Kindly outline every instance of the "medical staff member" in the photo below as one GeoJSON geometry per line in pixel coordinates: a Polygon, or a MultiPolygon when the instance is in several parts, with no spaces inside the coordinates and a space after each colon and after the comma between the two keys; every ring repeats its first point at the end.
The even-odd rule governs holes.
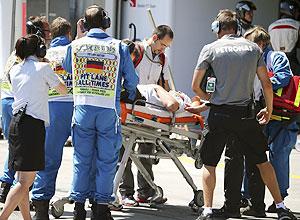
{"type": "MultiPolygon", "coordinates": [[[[9,70],[15,65],[21,62],[21,59],[16,56],[15,52],[14,50],[8,59],[6,64],[4,73],[1,77],[1,91],[2,113],[2,127],[5,139],[8,139],[8,132],[10,123],[12,116],[12,111],[13,95],[11,87],[9,80],[8,75],[9,70]]],[[[45,17],[35,16],[30,16],[28,21],[26,24],[26,28],[27,34],[35,34],[48,39],[52,37],[49,31],[49,25],[45,17]]],[[[15,173],[14,171],[8,168],[8,157],[4,165],[4,173],[0,178],[1,184],[0,203],[4,203],[7,195],[14,181],[14,177],[15,173]]]]}
{"type": "Polygon", "coordinates": [[[91,197],[89,175],[94,163],[96,167],[95,192],[93,192],[93,198],[97,205],[92,210],[93,218],[98,219],[109,220],[113,219],[108,206],[109,202],[114,201],[113,190],[113,180],[115,175],[119,152],[122,143],[120,119],[120,95],[123,81],[123,86],[129,93],[130,99],[135,99],[135,92],[138,81],[138,77],[134,69],[127,46],[107,35],[104,31],[110,27],[110,19],[104,9],[96,5],[87,8],[85,12],[84,23],[84,28],[89,31],[86,36],[72,42],[68,49],[64,63],[64,67],[67,71],[73,73],[73,85],[74,103],[75,107],[73,115],[72,136],[72,140],[74,147],[74,173],[71,194],[71,199],[75,200],[74,219],[85,219],[86,213],[84,206],[85,200],[91,197]]]}
{"type": "Polygon", "coordinates": [[[38,172],[32,189],[32,199],[35,210],[35,214],[34,219],[46,220],[49,219],[48,211],[49,207],[49,202],[55,193],[55,186],[58,170],[61,164],[64,145],[71,133],[71,125],[73,109],[72,78],[72,73],[68,73],[63,69],[62,64],[65,57],[68,46],[71,42],[71,25],[65,18],[59,17],[54,19],[50,26],[51,34],[53,38],[50,44],[50,46],[45,57],[49,60],[51,67],[54,71],[64,82],[68,90],[68,94],[64,95],[59,94],[56,90],[52,89],[49,92],[49,104],[50,126],[46,128],[45,151],[45,159],[46,161],[44,170],[38,172]]]}
{"type": "Polygon", "coordinates": [[[272,46],[275,51],[280,51],[285,52],[289,60],[293,74],[296,75],[300,75],[300,65],[299,61],[297,57],[297,48],[299,48],[299,35],[300,21],[299,23],[300,15],[300,6],[298,1],[292,0],[284,0],[280,2],[280,6],[279,10],[280,14],[280,18],[274,22],[269,26],[268,31],[270,35],[270,39],[272,46]]]}
{"type": "MultiPolygon", "coordinates": [[[[136,69],[140,79],[139,84],[143,85],[150,84],[160,84],[166,91],[170,90],[169,84],[170,76],[170,72],[168,66],[168,59],[164,52],[171,44],[173,40],[173,31],[168,25],[158,25],[153,32],[151,37],[144,40],[141,44],[142,49],[140,61],[136,67],[136,69]]],[[[139,172],[137,176],[138,182],[138,193],[136,201],[133,196],[134,194],[134,182],[130,161],[125,169],[122,181],[119,187],[122,198],[122,204],[130,206],[135,206],[139,203],[146,203],[150,201],[150,198],[154,196],[154,191],[139,172]]],[[[139,143],[139,153],[148,155],[153,153],[154,145],[147,143],[139,143]]],[[[140,160],[143,165],[154,181],[154,177],[152,169],[153,160],[142,158],[140,160]]],[[[167,198],[159,198],[161,199],[153,202],[162,203],[166,202],[167,198]]]]}
{"type": "MultiPolygon", "coordinates": [[[[234,11],[226,10],[220,11],[212,25],[213,30],[217,35],[219,39],[205,46],[200,53],[197,65],[195,69],[192,85],[194,92],[201,97],[205,96],[209,98],[210,102],[210,110],[208,118],[208,132],[205,136],[200,155],[204,165],[203,170],[203,178],[204,210],[198,218],[198,220],[213,219],[217,216],[212,212],[213,194],[216,182],[215,169],[220,159],[225,146],[230,137],[234,136],[236,151],[250,159],[259,168],[262,178],[269,189],[276,203],[278,218],[294,219],[295,216],[286,208],[281,197],[274,169],[268,160],[265,152],[267,149],[267,141],[260,127],[260,124],[266,124],[270,119],[272,111],[272,105],[273,93],[271,83],[267,75],[267,71],[262,57],[260,48],[256,44],[236,35],[237,27],[237,22],[234,11]],[[256,73],[261,82],[267,106],[256,115],[253,108],[252,95],[254,80],[256,73]],[[206,91],[203,91],[199,86],[209,66],[214,70],[215,78],[208,83],[206,91]]],[[[227,213],[220,217],[240,217],[239,209],[241,205],[238,203],[231,207],[232,216],[226,216],[227,213]]],[[[196,107],[187,107],[186,110],[196,113],[208,109],[207,103],[196,107]]],[[[240,172],[236,174],[241,176],[241,168],[236,168],[240,172]]],[[[240,186],[236,189],[239,194],[240,186]]],[[[241,178],[239,183],[241,186],[241,178]]]]}
{"type": "MultiPolygon", "coordinates": [[[[277,121],[275,116],[266,126],[265,131],[270,143],[272,141],[269,145],[269,158],[275,170],[280,190],[281,195],[283,199],[288,195],[290,169],[289,168],[290,160],[289,160],[291,151],[295,144],[297,139],[298,127],[296,122],[289,123],[281,119],[277,121]]],[[[288,85],[293,75],[289,63],[288,59],[284,53],[279,51],[273,51],[270,45],[270,35],[261,27],[258,26],[252,29],[251,29],[244,34],[245,38],[257,44],[263,51],[263,56],[268,70],[274,74],[270,79],[271,79],[273,90],[275,92],[279,89],[288,85]]],[[[265,186],[261,182],[263,181],[254,177],[257,172],[256,167],[251,164],[251,161],[247,161],[248,174],[250,174],[249,189],[250,189],[251,201],[252,206],[248,207],[243,213],[245,215],[250,215],[258,217],[265,217],[264,190],[265,186]]],[[[276,213],[276,207],[274,202],[268,209],[267,211],[276,213]]],[[[261,92],[260,94],[256,94],[256,96],[262,96],[261,92]]]]}
{"type": "Polygon", "coordinates": [[[29,35],[18,39],[16,45],[16,55],[24,61],[16,65],[10,70],[9,75],[14,95],[13,110],[13,115],[10,126],[9,133],[9,168],[16,171],[17,182],[8,194],[4,207],[0,216],[0,220],[6,220],[18,205],[25,220],[31,219],[29,207],[29,188],[32,184],[36,175],[36,171],[43,170],[45,166],[45,151],[44,147],[45,133],[45,126],[49,125],[48,94],[49,88],[54,88],[58,93],[66,94],[67,90],[65,86],[54,73],[48,63],[39,62],[39,58],[43,58],[46,53],[46,48],[41,37],[37,35],[29,35]]]}

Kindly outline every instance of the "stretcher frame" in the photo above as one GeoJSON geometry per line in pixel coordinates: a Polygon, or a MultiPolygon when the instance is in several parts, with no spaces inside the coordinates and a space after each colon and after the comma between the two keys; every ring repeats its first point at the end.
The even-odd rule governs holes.
{"type": "Polygon", "coordinates": [[[127,162],[129,158],[133,161],[139,171],[146,181],[155,191],[155,195],[150,199],[149,203],[150,205],[155,204],[163,198],[163,190],[153,182],[150,175],[139,160],[139,158],[158,159],[172,159],[172,160],[188,184],[192,189],[194,194],[194,198],[188,205],[194,210],[198,210],[199,207],[203,206],[203,192],[197,188],[188,172],[178,158],[183,154],[194,158],[196,167],[199,168],[202,166],[199,156],[196,157],[200,149],[191,147],[190,138],[198,140],[202,140],[202,132],[196,133],[197,132],[188,131],[179,127],[175,126],[175,118],[173,118],[169,124],[158,123],[155,118],[152,120],[140,117],[136,115],[137,110],[135,110],[135,102],[132,106],[132,111],[128,112],[127,111],[126,120],[123,120],[122,128],[123,144],[125,150],[116,175],[114,181],[114,194],[116,195],[116,199],[113,204],[116,208],[121,206],[117,193],[118,188],[124,172],[127,162]],[[135,149],[135,145],[138,143],[152,143],[160,150],[154,154],[139,154],[135,149]],[[184,139],[169,138],[170,134],[174,134],[183,136],[186,138],[184,139]]]}

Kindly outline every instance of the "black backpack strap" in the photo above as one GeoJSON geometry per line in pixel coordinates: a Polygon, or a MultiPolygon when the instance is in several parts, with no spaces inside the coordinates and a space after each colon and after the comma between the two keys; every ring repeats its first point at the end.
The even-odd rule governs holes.
{"type": "Polygon", "coordinates": [[[158,85],[160,80],[161,80],[161,85],[165,90],[165,82],[163,68],[164,70],[165,62],[166,58],[164,53],[160,53],[162,54],[159,54],[160,64],[161,62],[162,67],[160,75],[160,79],[158,81],[158,85]]]}

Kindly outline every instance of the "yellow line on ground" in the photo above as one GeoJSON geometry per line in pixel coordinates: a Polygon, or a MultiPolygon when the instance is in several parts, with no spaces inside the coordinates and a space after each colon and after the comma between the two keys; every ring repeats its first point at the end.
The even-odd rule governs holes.
{"type": "MultiPolygon", "coordinates": [[[[179,160],[184,163],[193,164],[194,164],[194,159],[191,158],[186,156],[182,156],[178,158],[180,159],[179,160]]],[[[292,179],[300,179],[300,175],[290,174],[292,175],[290,175],[292,179]]],[[[222,163],[219,163],[217,167],[220,168],[224,168],[225,166],[225,164],[221,162],[222,163]]]]}

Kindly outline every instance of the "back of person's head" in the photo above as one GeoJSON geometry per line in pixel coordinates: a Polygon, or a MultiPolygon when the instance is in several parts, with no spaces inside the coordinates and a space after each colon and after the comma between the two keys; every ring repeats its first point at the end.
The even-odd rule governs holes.
{"type": "Polygon", "coordinates": [[[57,18],[53,20],[50,26],[51,33],[53,38],[57,38],[56,37],[69,35],[71,31],[71,24],[66,19],[61,17],[57,17],[57,18]]]}
{"type": "Polygon", "coordinates": [[[251,11],[252,9],[252,11],[257,9],[254,3],[250,1],[246,1],[247,0],[243,1],[240,1],[236,4],[235,9],[237,16],[238,19],[244,19],[245,17],[245,13],[251,11]]]}
{"type": "Polygon", "coordinates": [[[236,33],[238,28],[238,24],[236,16],[236,14],[234,11],[227,9],[222,9],[224,10],[220,10],[215,20],[212,24],[212,31],[218,34],[221,31],[231,31],[235,33],[236,33]]]}
{"type": "Polygon", "coordinates": [[[100,28],[104,30],[110,27],[111,23],[110,19],[108,16],[106,11],[101,7],[97,5],[93,5],[91,6],[90,6],[86,9],[84,19],[84,28],[87,30],[89,30],[93,28],[100,28]]]}
{"type": "Polygon", "coordinates": [[[129,49],[129,53],[132,54],[133,54],[135,48],[135,44],[132,40],[126,39],[124,39],[121,41],[127,45],[129,49]]]}
{"type": "Polygon", "coordinates": [[[152,36],[155,35],[157,35],[158,39],[162,39],[166,36],[169,36],[172,40],[174,36],[174,34],[171,28],[167,25],[160,25],[158,26],[157,26],[154,30],[152,34],[152,36]]]}
{"type": "Polygon", "coordinates": [[[256,26],[250,29],[245,32],[244,37],[245,38],[257,44],[263,44],[263,50],[264,48],[264,47],[270,44],[270,36],[266,30],[262,27],[260,26],[256,26]]]}
{"type": "Polygon", "coordinates": [[[280,18],[291,18],[297,20],[299,20],[300,12],[300,6],[298,2],[294,0],[284,0],[280,2],[280,18]]]}
{"type": "Polygon", "coordinates": [[[46,17],[42,16],[30,16],[26,24],[26,30],[27,34],[36,34],[42,37],[45,35],[44,32],[44,23],[48,23],[46,19],[46,17]]]}
{"type": "Polygon", "coordinates": [[[35,34],[29,34],[31,35],[27,35],[18,39],[15,46],[16,51],[16,55],[22,59],[22,60],[30,56],[34,55],[38,57],[39,58],[43,58],[46,54],[46,48],[41,37],[35,34]]]}

